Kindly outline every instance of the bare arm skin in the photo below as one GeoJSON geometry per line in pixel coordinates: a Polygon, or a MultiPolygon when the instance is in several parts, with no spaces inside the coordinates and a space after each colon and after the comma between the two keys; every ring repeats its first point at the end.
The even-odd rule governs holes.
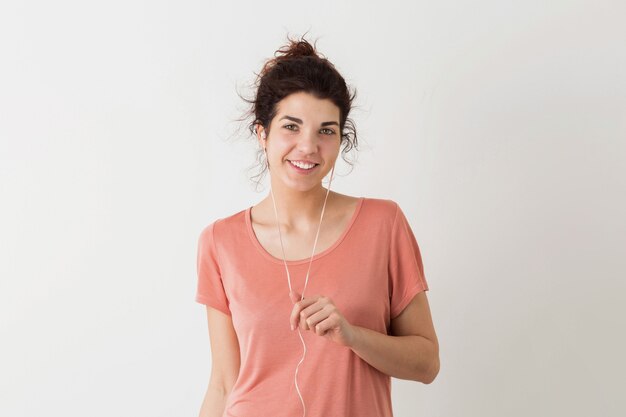
{"type": "Polygon", "coordinates": [[[207,316],[210,339],[212,362],[211,372],[209,384],[200,410],[199,417],[222,417],[227,399],[239,375],[240,363],[239,343],[233,326],[231,317],[207,305],[207,316]]]}
{"type": "Polygon", "coordinates": [[[291,295],[294,305],[290,318],[292,329],[298,327],[302,330],[308,330],[339,344],[351,348],[358,356],[383,373],[396,378],[414,380],[428,384],[434,380],[439,371],[439,347],[433,324],[425,291],[416,294],[404,310],[390,322],[389,334],[376,331],[349,323],[345,317],[329,297],[321,295],[315,295],[301,299],[300,293],[292,291],[291,295]]]}
{"type": "Polygon", "coordinates": [[[359,326],[353,326],[354,336],[349,346],[361,358],[380,371],[395,378],[413,380],[428,384],[436,378],[440,368],[438,340],[434,328],[426,293],[423,291],[418,293],[400,315],[391,321],[390,336],[359,326]]]}

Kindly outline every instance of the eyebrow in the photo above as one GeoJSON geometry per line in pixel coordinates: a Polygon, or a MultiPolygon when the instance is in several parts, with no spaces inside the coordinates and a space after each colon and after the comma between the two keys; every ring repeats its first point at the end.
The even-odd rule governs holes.
{"type": "MultiPolygon", "coordinates": [[[[280,120],[287,119],[294,122],[299,124],[303,124],[303,122],[301,119],[294,117],[286,115],[279,119],[280,120]]],[[[322,128],[323,127],[333,125],[339,126],[339,124],[335,121],[328,121],[321,123],[322,128]]]]}

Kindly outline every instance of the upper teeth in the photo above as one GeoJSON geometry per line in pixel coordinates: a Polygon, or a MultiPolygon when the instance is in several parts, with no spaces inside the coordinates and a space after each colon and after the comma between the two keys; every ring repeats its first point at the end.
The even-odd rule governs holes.
{"type": "Polygon", "coordinates": [[[302,162],[296,161],[290,161],[292,164],[300,168],[305,169],[309,169],[316,165],[317,164],[311,163],[302,162]]]}

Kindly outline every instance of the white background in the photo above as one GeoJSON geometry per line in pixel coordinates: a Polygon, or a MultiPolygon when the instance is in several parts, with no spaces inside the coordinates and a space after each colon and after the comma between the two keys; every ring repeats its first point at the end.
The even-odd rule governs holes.
{"type": "Polygon", "coordinates": [[[161,0],[88,1],[4,1],[0,7],[0,416],[196,416],[210,374],[210,351],[204,306],[195,302],[197,237],[207,223],[257,203],[268,191],[255,192],[248,178],[256,145],[234,121],[246,108],[238,96],[287,36],[306,33],[357,90],[355,119],[361,147],[353,172],[341,164],[332,189],[351,195],[393,199],[405,210],[422,250],[431,307],[441,346],[441,373],[432,385],[393,379],[393,402],[396,417],[621,416],[626,412],[624,394],[626,226],[626,4],[622,1],[459,1],[366,2],[308,1],[215,2],[161,0]]]}

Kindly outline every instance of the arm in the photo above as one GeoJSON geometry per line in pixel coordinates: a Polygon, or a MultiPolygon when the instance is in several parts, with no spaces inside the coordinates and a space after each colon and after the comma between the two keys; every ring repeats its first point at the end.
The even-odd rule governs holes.
{"type": "Polygon", "coordinates": [[[349,323],[336,307],[330,298],[325,296],[311,296],[299,301],[295,300],[300,296],[292,291],[294,306],[290,319],[292,330],[296,327],[306,330],[314,331],[317,335],[326,337],[333,341],[350,348],[360,357],[373,367],[386,374],[401,379],[410,379],[428,384],[434,380],[439,371],[439,346],[432,322],[425,291],[418,292],[401,313],[390,322],[389,335],[385,334],[349,323]]]}
{"type": "Polygon", "coordinates": [[[228,397],[238,377],[240,366],[240,359],[238,339],[233,326],[231,317],[218,310],[207,305],[207,312],[212,358],[212,364],[210,380],[198,417],[222,417],[228,397]]]}
{"type": "Polygon", "coordinates": [[[395,378],[413,380],[429,384],[434,380],[439,371],[439,347],[437,337],[435,332],[425,291],[417,294],[399,316],[391,320],[391,334],[387,335],[359,326],[353,326],[354,334],[350,348],[361,358],[380,371],[395,378]]]}

